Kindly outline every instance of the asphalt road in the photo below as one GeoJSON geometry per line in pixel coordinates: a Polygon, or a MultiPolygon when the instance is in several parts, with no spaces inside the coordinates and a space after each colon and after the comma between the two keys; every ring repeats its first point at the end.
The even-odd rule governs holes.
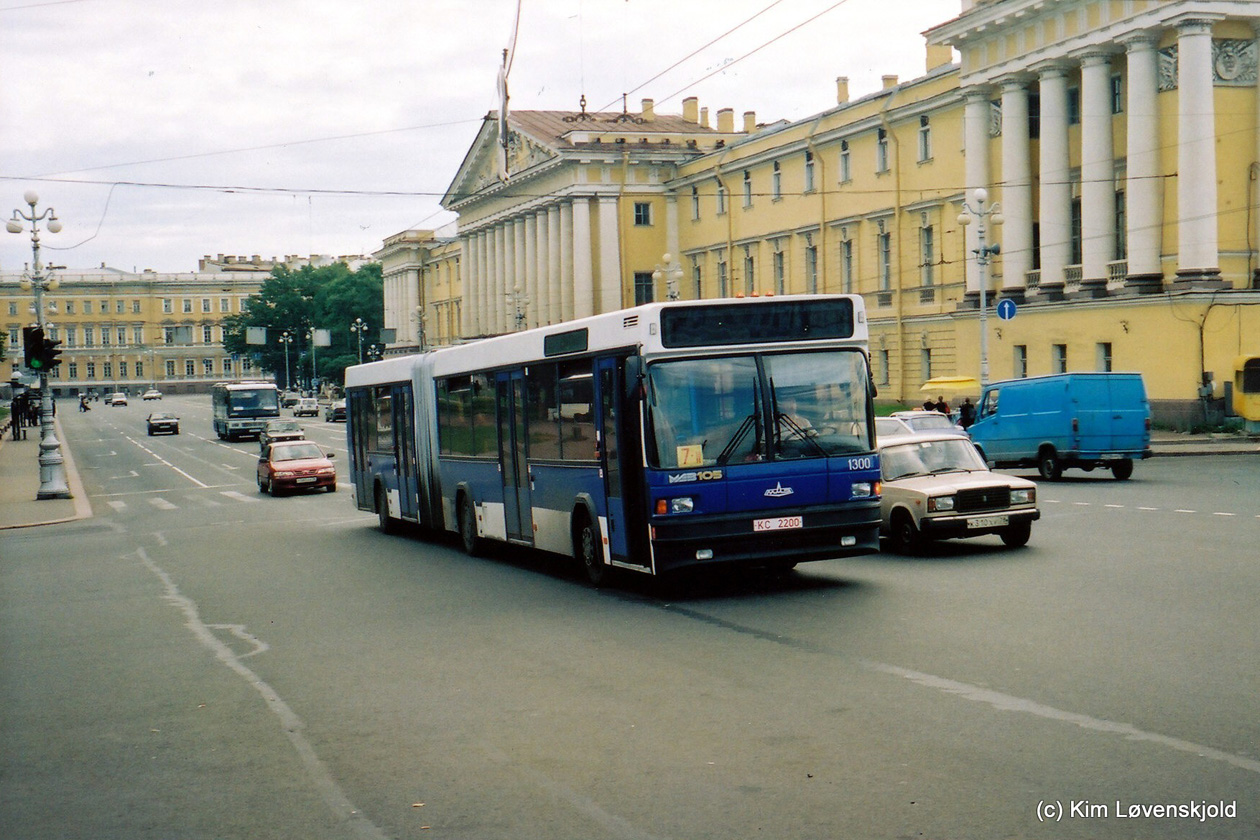
{"type": "MultiPolygon", "coordinates": [[[[788,576],[718,575],[661,591],[636,580],[594,591],[570,563],[525,553],[470,560],[446,542],[382,535],[342,492],[271,499],[256,492],[254,442],[221,444],[210,431],[208,399],[167,398],[185,420],[180,437],[147,438],[142,421],[152,402],[61,418],[96,514],[92,520],[0,534],[0,838],[1106,838],[1240,838],[1260,835],[1260,638],[1254,628],[1260,584],[1260,471],[1253,456],[1152,459],[1126,483],[1095,472],[1040,486],[1043,515],[1026,550],[1006,550],[996,537],[941,545],[922,558],[885,555],[804,565],[788,576]]],[[[303,424],[345,464],[344,426],[316,419],[303,424]]]]}

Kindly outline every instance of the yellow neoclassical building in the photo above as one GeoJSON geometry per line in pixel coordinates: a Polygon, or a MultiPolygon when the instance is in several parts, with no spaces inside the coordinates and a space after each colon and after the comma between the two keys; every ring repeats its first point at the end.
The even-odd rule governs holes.
{"type": "Polygon", "coordinates": [[[852,292],[865,297],[871,323],[871,356],[882,398],[917,403],[923,382],[935,376],[979,376],[986,360],[991,380],[1079,369],[1142,371],[1158,416],[1171,421],[1201,417],[1204,377],[1219,400],[1239,354],[1260,351],[1260,79],[1257,72],[1258,0],[963,0],[959,15],[927,31],[925,74],[908,82],[886,76],[880,90],[853,98],[841,77],[834,106],[802,121],[759,122],[756,115],[723,108],[712,116],[695,98],[684,100],[680,114],[660,114],[649,99],[635,113],[517,112],[489,115],[446,194],[443,205],[459,214],[458,232],[445,237],[410,230],[389,239],[378,256],[385,266],[387,326],[395,328],[394,352],[452,342],[555,322],[666,297],[709,298],[729,295],[852,292]]]}

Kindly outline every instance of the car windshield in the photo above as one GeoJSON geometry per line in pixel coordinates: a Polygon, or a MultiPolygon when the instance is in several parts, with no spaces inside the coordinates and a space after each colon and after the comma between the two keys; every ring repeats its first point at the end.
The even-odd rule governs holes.
{"type": "Polygon", "coordinates": [[[659,362],[649,367],[649,453],[653,466],[674,469],[791,458],[810,458],[871,450],[867,410],[865,357],[859,351],[826,351],[757,356],[752,355],[659,362]]]}
{"type": "Polygon", "coordinates": [[[908,423],[917,431],[954,430],[954,425],[950,419],[942,415],[932,414],[925,414],[921,416],[908,416],[903,419],[908,423]]]}
{"type": "Polygon", "coordinates": [[[286,461],[306,459],[317,459],[325,457],[323,452],[316,444],[296,444],[287,446],[278,446],[272,449],[271,456],[271,461],[286,461]]]}
{"type": "Polygon", "coordinates": [[[150,415],[149,419],[152,421],[164,421],[177,419],[172,415],[166,414],[157,413],[150,415]]]}
{"type": "Polygon", "coordinates": [[[268,423],[266,429],[269,433],[282,432],[300,432],[301,428],[298,423],[291,421],[273,421],[268,423]]]}
{"type": "Polygon", "coordinates": [[[882,447],[879,452],[883,480],[890,481],[901,478],[950,472],[987,470],[986,466],[970,441],[962,438],[947,440],[918,440],[882,447]]]}

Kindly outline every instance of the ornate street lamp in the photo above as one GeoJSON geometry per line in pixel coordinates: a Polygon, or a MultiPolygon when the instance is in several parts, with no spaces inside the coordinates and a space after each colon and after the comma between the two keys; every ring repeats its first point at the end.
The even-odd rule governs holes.
{"type": "MultiPolygon", "coordinates": [[[[63,228],[52,207],[37,213],[38,195],[33,191],[27,191],[23,198],[30,208],[29,214],[14,209],[13,217],[5,223],[9,233],[19,234],[25,231],[23,220],[30,223],[33,257],[31,267],[23,275],[21,283],[23,289],[34,289],[36,323],[43,330],[51,329],[51,324],[45,324],[44,291],[55,289],[59,283],[51,274],[45,276],[40,258],[38,223],[47,218],[47,232],[58,233],[63,228]]],[[[64,499],[73,498],[67,483],[64,462],[54,425],[52,395],[49,387],[47,368],[40,368],[39,375],[41,397],[40,408],[41,433],[39,461],[40,467],[40,485],[36,499],[64,499]]]]}
{"type": "Polygon", "coordinates": [[[289,347],[293,342],[293,336],[289,331],[283,331],[278,340],[283,346],[284,350],[285,366],[286,373],[284,386],[286,391],[291,389],[290,371],[289,364],[289,347]]]}
{"type": "Polygon", "coordinates": [[[350,325],[350,331],[357,334],[358,344],[358,360],[361,365],[363,361],[363,348],[362,344],[363,338],[363,334],[369,329],[369,325],[360,318],[356,318],[350,325]]]}
{"type": "Polygon", "coordinates": [[[670,253],[665,253],[662,257],[662,264],[658,264],[652,274],[654,285],[664,281],[667,300],[673,301],[679,299],[679,283],[683,275],[683,269],[670,253]]]}
{"type": "Polygon", "coordinates": [[[988,336],[987,323],[987,268],[992,257],[1000,252],[999,243],[986,244],[986,220],[990,219],[994,225],[1000,225],[1003,220],[1000,214],[1000,204],[995,202],[986,206],[988,195],[986,189],[978,188],[973,193],[975,207],[963,202],[963,212],[958,218],[959,224],[965,227],[973,221],[977,221],[977,248],[973,250],[979,271],[980,341],[980,386],[988,385],[989,380],[988,336]]]}

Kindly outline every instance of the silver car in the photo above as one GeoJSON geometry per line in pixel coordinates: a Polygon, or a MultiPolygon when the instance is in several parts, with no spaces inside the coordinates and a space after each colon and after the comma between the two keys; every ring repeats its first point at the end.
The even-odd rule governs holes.
{"type": "Polygon", "coordinates": [[[990,471],[969,439],[950,434],[919,433],[881,438],[878,443],[882,475],[881,530],[896,551],[913,555],[932,540],[997,534],[1008,547],[1023,547],[1031,537],[1031,524],[1041,516],[1036,504],[1036,484],[1029,480],[990,471]]]}

